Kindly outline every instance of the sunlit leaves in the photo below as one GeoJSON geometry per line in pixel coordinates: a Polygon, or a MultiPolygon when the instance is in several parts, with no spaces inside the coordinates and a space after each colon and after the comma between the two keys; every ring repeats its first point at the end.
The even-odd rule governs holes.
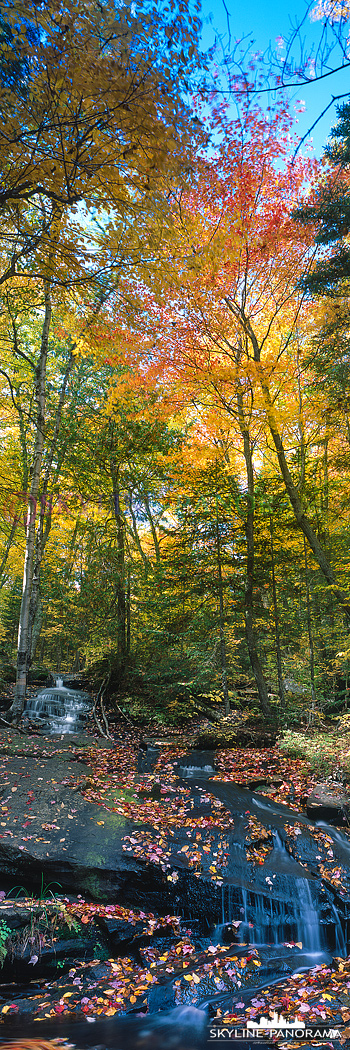
{"type": "MultiPolygon", "coordinates": [[[[135,13],[130,5],[117,12],[112,4],[97,14],[90,5],[82,8],[69,1],[59,13],[54,0],[39,11],[34,4],[10,3],[3,6],[4,31],[2,41],[3,116],[2,129],[2,181],[0,200],[7,222],[7,240],[3,226],[4,274],[9,261],[9,278],[25,260],[39,258],[45,266],[44,250],[57,243],[57,227],[64,212],[83,202],[91,209],[109,208],[114,220],[117,242],[123,231],[115,216],[123,214],[125,227],[131,228],[130,220],[148,211],[158,242],[156,209],[165,216],[164,182],[182,170],[185,150],[190,150],[194,132],[190,114],[183,100],[185,86],[199,63],[198,42],[199,22],[196,9],[175,8],[156,15],[147,2],[135,13]],[[6,75],[15,61],[23,74],[15,78],[6,75]]],[[[73,257],[78,245],[72,243],[72,236],[59,244],[58,259],[73,257]]],[[[91,265],[95,249],[91,255],[85,239],[86,266],[91,265]]],[[[79,223],[79,210],[74,217],[79,223]]]]}

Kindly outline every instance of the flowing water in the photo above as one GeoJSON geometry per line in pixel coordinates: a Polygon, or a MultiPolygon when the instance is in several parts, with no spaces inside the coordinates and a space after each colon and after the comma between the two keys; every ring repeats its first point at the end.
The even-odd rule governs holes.
{"type": "Polygon", "coordinates": [[[313,953],[319,953],[325,945],[323,939],[318,912],[313,902],[308,879],[297,879],[294,886],[295,892],[290,902],[277,900],[272,897],[267,898],[250,890],[242,889],[242,904],[243,920],[239,930],[241,943],[250,943],[255,945],[268,944],[276,945],[290,942],[301,943],[304,950],[313,953]]]}
{"type": "MultiPolygon", "coordinates": [[[[291,876],[290,891],[290,900],[277,900],[273,893],[273,875],[269,882],[272,891],[269,896],[256,893],[253,889],[242,889],[242,924],[239,929],[241,942],[247,942],[255,945],[268,944],[276,945],[291,942],[301,943],[304,951],[317,954],[327,947],[326,927],[320,923],[320,915],[311,890],[310,879],[291,876]]],[[[279,871],[285,864],[285,871],[292,867],[293,863],[279,834],[274,834],[274,853],[279,862],[279,871]]],[[[339,949],[345,955],[345,944],[340,919],[334,904],[333,917],[337,930],[339,949]]],[[[224,902],[223,910],[230,910],[230,894],[228,894],[228,906],[224,902]]]]}
{"type": "Polygon", "coordinates": [[[88,712],[91,708],[91,702],[89,696],[81,691],[64,687],[63,678],[57,676],[54,686],[42,689],[35,697],[27,700],[24,714],[26,719],[35,722],[45,728],[52,734],[66,734],[80,732],[85,724],[88,712]]]}
{"type": "Polygon", "coordinates": [[[192,765],[188,766],[180,766],[179,771],[181,776],[187,778],[198,777],[202,775],[211,775],[215,772],[212,765],[207,764],[201,767],[192,765]]]}
{"type": "MultiPolygon", "coordinates": [[[[208,1048],[208,1038],[207,1015],[205,1011],[192,1006],[174,1008],[157,1015],[120,1018],[91,1018],[67,1022],[60,1018],[55,1024],[55,1033],[52,1023],[45,1023],[45,1018],[39,1024],[27,1022],[25,1026],[25,1038],[38,1040],[38,1028],[40,1028],[40,1043],[37,1043],[38,1050],[42,1040],[57,1038],[61,1040],[69,1039],[69,1045],[76,1050],[137,1050],[204,1050],[208,1048]]],[[[16,1050],[17,1039],[22,1046],[23,1036],[23,1022],[18,1022],[14,1019],[9,1029],[0,1031],[0,1043],[13,1040],[13,1048],[16,1050]]],[[[240,1044],[236,1044],[236,1049],[240,1050],[240,1044]]],[[[269,1044],[263,1042],[263,1048],[269,1044]]]]}
{"type": "MultiPolygon", "coordinates": [[[[298,822],[298,835],[302,836],[302,825],[307,838],[309,818],[230,782],[210,779],[209,755],[200,755],[197,769],[193,761],[186,766],[184,761],[179,770],[181,775],[193,784],[200,800],[206,791],[218,797],[235,817],[234,830],[227,835],[229,855],[223,875],[221,921],[216,927],[214,937],[215,943],[229,943],[233,933],[241,944],[276,947],[290,945],[302,946],[303,953],[310,966],[329,959],[329,951],[344,957],[347,953],[345,936],[346,924],[331,895],[322,894],[321,882],[286,850],[283,827],[286,820],[298,822]],[[273,846],[261,866],[247,862],[244,846],[247,824],[251,814],[272,833],[273,846]]],[[[350,843],[343,833],[327,828],[346,858],[348,868],[350,864],[350,843]]]]}
{"type": "MultiPolygon", "coordinates": [[[[284,973],[298,973],[330,958],[330,954],[347,955],[343,930],[344,918],[340,916],[333,898],[323,890],[320,882],[286,851],[283,836],[283,823],[296,820],[307,836],[308,818],[230,783],[210,779],[213,774],[212,755],[204,753],[187,755],[178,764],[179,775],[190,784],[194,815],[197,805],[203,814],[210,805],[209,795],[217,797],[234,816],[233,829],[223,831],[228,849],[227,869],[221,888],[221,923],[209,932],[210,944],[231,944],[235,941],[259,947],[263,967],[256,975],[256,986],[240,990],[239,997],[250,1001],[256,990],[277,983],[284,973]],[[244,846],[249,817],[253,814],[271,831],[274,845],[262,864],[248,863],[244,846]]],[[[208,1011],[224,1002],[229,1009],[235,1001],[235,992],[219,991],[198,1000],[196,1004],[167,1009],[167,982],[158,988],[159,996],[150,1001],[151,1015],[113,1018],[90,1018],[70,1023],[60,1019],[55,1024],[55,1035],[63,1037],[67,1034],[76,1047],[121,1050],[202,1050],[209,1045],[208,1011]]],[[[27,715],[44,723],[49,719],[52,732],[74,732],[73,726],[82,721],[91,705],[84,694],[65,687],[63,679],[57,678],[55,686],[43,690],[27,704],[27,715]]],[[[350,844],[342,833],[324,826],[338,848],[347,856],[347,866],[350,867],[350,844]]],[[[53,1035],[53,1026],[40,1022],[40,1035],[47,1038],[53,1035]]],[[[247,1041],[235,1043],[237,1050],[248,1050],[247,1041]]],[[[29,1025],[25,1027],[28,1035],[38,1031],[29,1025]]],[[[272,1044],[259,1039],[260,1046],[266,1048],[272,1044]]],[[[207,907],[204,896],[203,911],[207,907]]],[[[238,953],[245,950],[237,946],[238,953]]]]}

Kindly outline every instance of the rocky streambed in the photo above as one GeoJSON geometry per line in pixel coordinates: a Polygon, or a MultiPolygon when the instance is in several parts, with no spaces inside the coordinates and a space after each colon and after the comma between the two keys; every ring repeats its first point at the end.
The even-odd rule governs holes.
{"type": "Polygon", "coordinates": [[[213,753],[182,754],[175,742],[150,743],[147,751],[137,752],[137,740],[100,744],[87,736],[69,740],[23,738],[15,745],[5,734],[1,747],[0,849],[0,952],[3,944],[0,983],[1,1039],[20,1031],[23,1021],[42,1035],[75,1033],[75,1044],[116,1046],[121,1030],[127,1045],[161,1046],[167,1025],[175,1047],[207,1045],[209,1020],[215,1027],[223,1016],[237,1026],[255,1022],[271,1008],[300,1021],[341,1024],[344,1032],[350,1018],[348,952],[350,901],[350,844],[346,831],[313,821],[307,814],[267,797],[262,782],[252,791],[217,773],[213,753]]]}

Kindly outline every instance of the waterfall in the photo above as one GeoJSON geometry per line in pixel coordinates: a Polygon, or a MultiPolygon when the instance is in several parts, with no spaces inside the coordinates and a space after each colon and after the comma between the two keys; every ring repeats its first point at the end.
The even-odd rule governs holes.
{"type": "Polygon", "coordinates": [[[332,916],[331,921],[334,932],[334,946],[336,955],[344,957],[347,955],[347,949],[346,942],[338,910],[334,902],[331,907],[331,914],[332,916]]]}
{"type": "MultiPolygon", "coordinates": [[[[254,890],[242,887],[240,891],[240,903],[237,899],[237,887],[223,886],[222,926],[240,923],[237,927],[237,932],[240,942],[258,946],[264,944],[275,945],[289,943],[301,943],[304,950],[314,953],[320,953],[325,947],[325,929],[320,923],[318,913],[312,897],[309,879],[295,879],[291,888],[291,900],[285,900],[263,894],[254,890]]],[[[341,930],[339,916],[337,926],[341,930]]]]}
{"type": "Polygon", "coordinates": [[[216,933],[216,939],[220,940],[223,935],[224,927],[233,927],[241,943],[248,943],[252,945],[275,945],[290,943],[301,943],[303,950],[315,955],[327,949],[334,950],[338,956],[346,956],[347,952],[342,923],[336,904],[329,899],[324,901],[322,909],[317,906],[315,898],[317,887],[313,880],[296,875],[293,871],[293,862],[287,853],[280,835],[275,832],[274,839],[274,850],[281,869],[288,871],[288,865],[291,864],[287,890],[284,894],[275,892],[273,865],[270,857],[270,875],[265,876],[266,890],[227,884],[222,886],[222,922],[216,933]]]}
{"type": "Polygon", "coordinates": [[[293,942],[301,943],[304,950],[314,953],[320,952],[324,946],[318,913],[312,900],[309,882],[307,879],[297,879],[293,887],[293,899],[288,902],[271,897],[267,898],[252,891],[242,890],[243,912],[244,916],[240,932],[241,942],[249,942],[253,944],[270,944],[274,945],[293,942]]]}
{"type": "Polygon", "coordinates": [[[56,677],[55,686],[43,689],[34,697],[26,701],[24,716],[27,720],[33,721],[44,727],[52,734],[63,734],[79,732],[85,724],[88,712],[91,707],[91,701],[87,694],[77,690],[66,688],[61,677],[56,677]]]}
{"type": "MultiPolygon", "coordinates": [[[[271,895],[267,897],[259,895],[257,899],[253,891],[243,891],[244,920],[241,929],[242,940],[249,934],[248,918],[252,924],[254,943],[265,943],[276,944],[288,942],[300,942],[305,950],[315,953],[320,952],[324,946],[323,930],[321,929],[319,915],[311,894],[310,879],[300,877],[292,878],[290,900],[278,900],[273,893],[273,880],[268,878],[271,895]],[[253,900],[248,899],[253,892],[253,900]]],[[[274,835],[274,853],[279,869],[283,868],[285,863],[290,864],[290,858],[286,851],[284,842],[278,831],[274,835]]]]}
{"type": "Polygon", "coordinates": [[[212,765],[208,764],[200,767],[198,766],[179,766],[179,775],[185,778],[198,777],[204,774],[213,774],[215,771],[212,765]]]}

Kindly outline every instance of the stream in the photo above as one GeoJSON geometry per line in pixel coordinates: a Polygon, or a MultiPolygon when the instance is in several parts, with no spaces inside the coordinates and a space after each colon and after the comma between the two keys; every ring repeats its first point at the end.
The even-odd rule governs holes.
{"type": "MultiPolygon", "coordinates": [[[[185,851],[192,849],[194,836],[189,827],[177,827],[172,842],[173,879],[168,882],[155,863],[147,864],[143,881],[132,869],[117,901],[163,915],[170,910],[190,925],[197,967],[202,958],[213,959],[216,951],[242,961],[250,949],[257,966],[245,983],[219,979],[215,983],[198,978],[196,986],[174,981],[173,971],[149,988],[147,1013],[140,1012],[140,1006],[112,1018],[92,1016],[40,1020],[40,1038],[71,1038],[77,1048],[125,1050],[199,1050],[218,1040],[219,1021],[212,1022],[218,1007],[227,1014],[252,1001],[263,989],[276,987],[285,976],[304,973],[330,964],[333,957],[346,959],[349,949],[350,893],[337,892],[319,875],[318,862],[321,836],[335,861],[350,875],[350,842],[345,833],[324,823],[317,824],[304,814],[224,779],[216,778],[213,753],[193,752],[177,761],[177,797],[187,797],[194,828],[208,824],[207,841],[214,872],[221,857],[219,877],[202,868],[192,870],[185,851]],[[232,816],[219,832],[210,823],[210,816],[217,809],[232,816]],[[254,854],[254,844],[259,838],[269,846],[258,860],[254,854]],[[252,828],[252,853],[247,846],[247,828],[252,828]]],[[[92,703],[86,695],[57,679],[54,686],[44,689],[27,704],[27,719],[50,725],[52,734],[73,733],[84,721],[92,703]]],[[[22,1015],[10,1019],[0,1030],[0,1043],[22,1037],[24,1020],[22,1015]]],[[[139,756],[139,777],[149,776],[160,753],[158,744],[139,756]]],[[[256,1043],[246,1035],[233,1041],[239,1050],[251,1050],[256,1043]]],[[[38,1032],[38,1023],[27,1018],[25,1033],[33,1038],[38,1032]]],[[[32,983],[30,989],[23,987],[21,995],[29,1001],[36,994],[32,983]]],[[[270,1048],[271,1041],[260,1032],[259,1044],[270,1048]]],[[[15,994],[10,984],[5,999],[15,994]]]]}

